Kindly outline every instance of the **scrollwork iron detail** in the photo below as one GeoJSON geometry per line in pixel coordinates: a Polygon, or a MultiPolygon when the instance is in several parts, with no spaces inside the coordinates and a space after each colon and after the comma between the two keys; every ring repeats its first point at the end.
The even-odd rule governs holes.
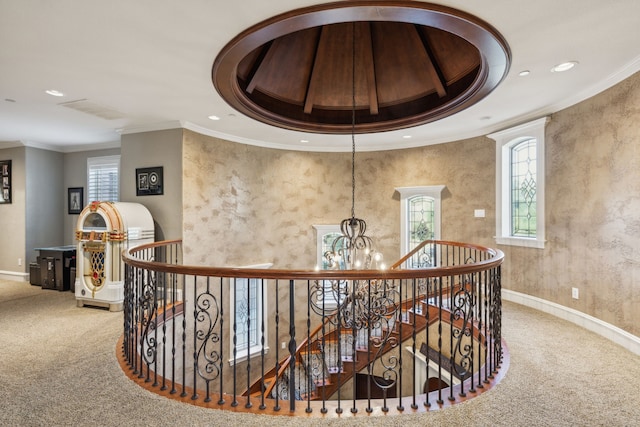
{"type": "Polygon", "coordinates": [[[220,341],[220,334],[215,330],[219,320],[220,312],[218,302],[214,295],[207,292],[199,294],[195,304],[196,333],[196,338],[199,343],[195,356],[196,358],[196,367],[198,375],[208,383],[218,378],[220,374],[220,368],[219,364],[221,359],[218,349],[213,346],[220,341]]]}
{"type": "Polygon", "coordinates": [[[465,378],[469,372],[473,370],[473,341],[471,325],[477,302],[475,299],[473,275],[463,275],[459,286],[454,293],[452,300],[452,307],[451,311],[452,325],[459,324],[459,327],[453,328],[452,333],[454,340],[454,346],[452,350],[453,368],[456,375],[460,378],[465,378]]]}
{"type": "Polygon", "coordinates": [[[149,365],[155,363],[157,354],[157,341],[154,332],[156,329],[156,314],[157,310],[156,297],[156,284],[153,275],[147,273],[143,279],[142,290],[139,297],[138,302],[141,312],[141,352],[145,362],[149,365]]]}

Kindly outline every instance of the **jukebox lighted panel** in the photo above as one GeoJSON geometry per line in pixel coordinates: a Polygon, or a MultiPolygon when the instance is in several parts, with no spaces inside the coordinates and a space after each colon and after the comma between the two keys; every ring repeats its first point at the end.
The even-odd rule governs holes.
{"type": "Polygon", "coordinates": [[[123,250],[154,241],[154,222],[149,212],[142,204],[119,202],[93,202],[83,209],[77,221],[76,238],[77,242],[75,296],[79,307],[86,305],[104,307],[108,307],[110,311],[121,311],[123,307],[124,293],[124,263],[121,256],[123,250]]]}

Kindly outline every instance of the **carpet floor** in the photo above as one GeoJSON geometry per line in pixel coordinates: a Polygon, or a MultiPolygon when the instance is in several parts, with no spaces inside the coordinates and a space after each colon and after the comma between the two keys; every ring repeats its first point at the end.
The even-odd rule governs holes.
{"type": "Polygon", "coordinates": [[[640,357],[602,337],[563,320],[513,303],[505,303],[503,309],[503,336],[510,352],[510,365],[506,375],[496,387],[473,399],[446,409],[420,414],[407,414],[396,416],[352,416],[347,412],[339,419],[331,419],[243,414],[198,407],[173,401],[144,390],[126,377],[116,361],[116,343],[122,332],[122,314],[94,308],[77,308],[73,293],[41,289],[27,283],[0,280],[0,426],[17,426],[314,426],[445,426],[640,426],[640,398],[638,391],[640,376],[640,357]]]}

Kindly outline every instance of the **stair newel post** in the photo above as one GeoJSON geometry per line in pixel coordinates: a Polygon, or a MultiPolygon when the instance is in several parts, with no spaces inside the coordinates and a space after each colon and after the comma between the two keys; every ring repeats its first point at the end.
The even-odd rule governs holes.
{"type": "Polygon", "coordinates": [[[290,319],[289,334],[289,344],[288,346],[290,355],[289,364],[289,393],[290,411],[295,411],[295,392],[296,388],[295,379],[295,366],[296,362],[295,355],[296,351],[295,330],[295,295],[294,291],[295,287],[295,283],[292,278],[289,282],[289,315],[290,319]]]}

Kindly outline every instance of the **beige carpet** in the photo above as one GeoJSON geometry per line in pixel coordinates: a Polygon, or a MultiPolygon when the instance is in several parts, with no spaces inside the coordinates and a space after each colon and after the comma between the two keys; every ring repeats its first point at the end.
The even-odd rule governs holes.
{"type": "Polygon", "coordinates": [[[0,280],[0,425],[5,426],[290,426],[302,425],[381,426],[464,426],[640,426],[640,357],[595,334],[543,313],[510,303],[504,305],[503,333],[511,355],[510,369],[500,384],[485,394],[447,409],[419,415],[405,415],[390,417],[353,417],[347,411],[341,420],[297,419],[291,417],[239,414],[181,404],[143,390],[125,376],[117,363],[115,346],[122,329],[122,314],[94,308],[77,308],[72,293],[41,289],[25,283],[0,280]]]}

